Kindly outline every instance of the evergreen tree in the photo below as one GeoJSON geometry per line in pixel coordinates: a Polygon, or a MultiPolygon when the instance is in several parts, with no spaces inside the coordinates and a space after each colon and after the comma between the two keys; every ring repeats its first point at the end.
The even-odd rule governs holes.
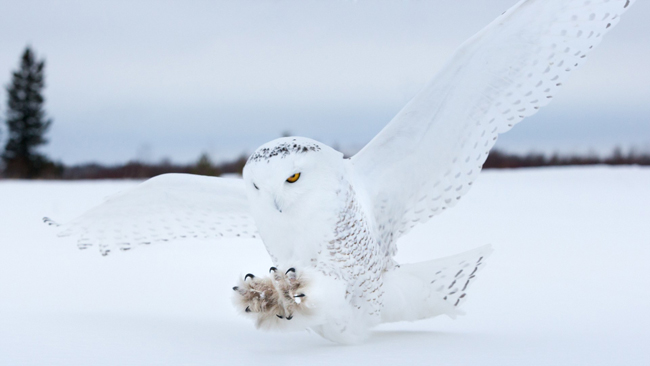
{"type": "Polygon", "coordinates": [[[15,178],[36,178],[42,176],[45,170],[51,170],[54,166],[45,156],[37,152],[37,147],[47,142],[44,136],[53,121],[46,119],[43,107],[44,103],[42,92],[45,85],[44,80],[44,70],[45,64],[44,60],[37,60],[35,55],[28,46],[22,55],[19,69],[13,73],[11,84],[7,86],[8,98],[6,117],[8,139],[2,156],[5,166],[4,176],[15,178]]]}
{"type": "Polygon", "coordinates": [[[208,154],[204,152],[200,157],[195,166],[192,168],[191,173],[196,174],[210,176],[217,176],[221,175],[221,171],[212,162],[208,154]]]}

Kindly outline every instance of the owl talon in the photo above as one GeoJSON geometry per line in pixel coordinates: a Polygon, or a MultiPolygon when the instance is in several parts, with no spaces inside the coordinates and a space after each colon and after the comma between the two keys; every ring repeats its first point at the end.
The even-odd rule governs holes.
{"type": "Polygon", "coordinates": [[[292,320],[295,315],[308,316],[310,312],[310,305],[305,303],[307,297],[305,293],[308,285],[304,276],[293,267],[285,271],[279,270],[275,267],[270,267],[268,276],[257,277],[251,273],[246,274],[243,279],[233,289],[237,294],[232,297],[238,309],[244,309],[245,313],[255,318],[257,326],[265,326],[279,325],[279,320],[271,323],[273,319],[292,320]]]}

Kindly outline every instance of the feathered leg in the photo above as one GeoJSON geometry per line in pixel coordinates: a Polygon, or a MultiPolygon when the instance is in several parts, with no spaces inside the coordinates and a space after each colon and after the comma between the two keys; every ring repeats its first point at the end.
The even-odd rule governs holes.
{"type": "Polygon", "coordinates": [[[271,267],[269,276],[259,277],[248,273],[233,289],[235,293],[233,299],[234,305],[246,316],[253,319],[257,328],[272,330],[300,330],[330,322],[334,317],[338,317],[346,307],[345,292],[345,283],[335,278],[326,276],[314,269],[308,268],[302,269],[290,268],[284,271],[271,267]]]}

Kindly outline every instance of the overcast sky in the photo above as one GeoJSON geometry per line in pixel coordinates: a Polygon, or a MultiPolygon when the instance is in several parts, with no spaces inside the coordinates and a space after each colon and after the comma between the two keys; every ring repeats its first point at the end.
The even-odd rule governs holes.
{"type": "MultiPolygon", "coordinates": [[[[166,157],[177,162],[193,161],[204,151],[219,160],[252,150],[286,131],[336,145],[351,152],[368,142],[440,67],[456,47],[517,1],[511,0],[403,1],[65,1],[0,0],[0,84],[7,85],[27,43],[46,59],[46,110],[54,119],[45,153],[68,164],[92,161],[116,163],[136,158],[157,161],[166,157]]],[[[650,1],[638,0],[580,70],[575,73],[553,103],[500,138],[497,146],[510,151],[560,151],[564,152],[609,151],[614,145],[650,149],[650,1]]],[[[6,91],[1,91],[0,114],[6,111],[6,91]]]]}

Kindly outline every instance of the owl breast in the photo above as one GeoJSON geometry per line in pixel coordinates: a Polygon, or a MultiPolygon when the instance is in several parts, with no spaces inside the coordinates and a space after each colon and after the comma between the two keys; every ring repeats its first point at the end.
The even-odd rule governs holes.
{"type": "Polygon", "coordinates": [[[348,183],[340,193],[343,204],[336,216],[336,222],[333,228],[333,238],[329,240],[320,254],[317,266],[323,273],[338,277],[346,281],[348,286],[347,295],[350,301],[357,309],[375,317],[379,317],[382,305],[381,298],[383,294],[382,274],[392,260],[384,254],[365,209],[351,184],[348,183]]]}
{"type": "Polygon", "coordinates": [[[347,287],[346,298],[357,310],[376,317],[380,316],[382,291],[382,274],[391,260],[382,249],[363,201],[358,195],[353,184],[342,175],[335,189],[311,192],[294,205],[280,212],[267,204],[253,209],[256,223],[263,241],[276,267],[283,268],[307,266],[315,269],[327,276],[331,276],[344,281],[347,287]]]}
{"type": "Polygon", "coordinates": [[[335,238],[335,228],[339,219],[338,215],[345,202],[340,189],[328,189],[309,192],[291,205],[280,211],[265,202],[253,202],[253,215],[261,237],[274,263],[278,268],[303,266],[315,266],[326,245],[335,238]]]}

